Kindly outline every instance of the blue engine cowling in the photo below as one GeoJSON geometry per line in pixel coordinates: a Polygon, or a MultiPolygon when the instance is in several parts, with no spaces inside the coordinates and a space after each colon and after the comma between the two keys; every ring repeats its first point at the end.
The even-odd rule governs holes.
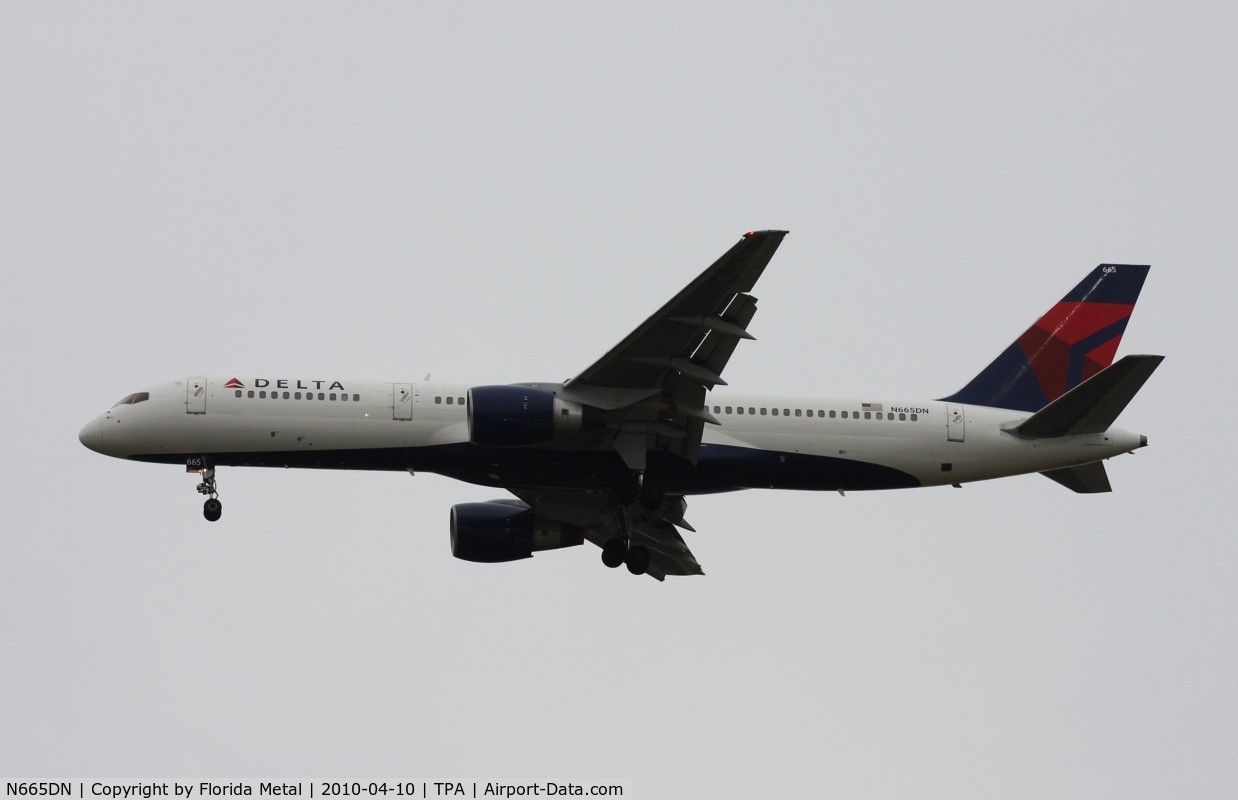
{"type": "Polygon", "coordinates": [[[452,506],[450,514],[451,546],[454,557],[469,561],[487,563],[512,561],[530,557],[534,551],[554,549],[583,544],[583,536],[579,529],[554,521],[542,521],[529,506],[516,500],[502,500],[479,503],[465,503],[452,506]]]}
{"type": "Polygon", "coordinates": [[[536,387],[515,385],[476,386],[468,391],[467,417],[470,441],[480,445],[505,447],[539,444],[588,428],[596,427],[600,422],[594,409],[561,399],[552,391],[536,387]]]}

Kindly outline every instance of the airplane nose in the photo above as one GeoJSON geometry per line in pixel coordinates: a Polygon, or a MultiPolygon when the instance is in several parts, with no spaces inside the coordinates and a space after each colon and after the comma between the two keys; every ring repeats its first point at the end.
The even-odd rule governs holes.
{"type": "Polygon", "coordinates": [[[103,424],[100,418],[96,418],[83,427],[79,433],[79,440],[84,446],[93,451],[102,453],[102,430],[103,424]]]}

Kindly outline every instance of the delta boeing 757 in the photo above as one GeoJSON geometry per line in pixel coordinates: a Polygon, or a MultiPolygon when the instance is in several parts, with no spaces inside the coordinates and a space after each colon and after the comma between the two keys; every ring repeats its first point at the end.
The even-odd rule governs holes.
{"type": "Polygon", "coordinates": [[[590,541],[601,547],[604,564],[657,578],[703,572],[684,541],[686,496],[753,488],[833,491],[894,489],[949,485],[1038,472],[1078,493],[1111,491],[1103,460],[1146,446],[1147,437],[1111,426],[1162,360],[1160,355],[1132,355],[1113,361],[1149,267],[1101,264],[957,393],[934,401],[895,396],[797,397],[722,391],[722,373],[755,314],[754,286],[785,236],[784,230],[749,233],[609,352],[567,382],[479,385],[244,374],[182,377],[128,395],[81,430],[80,441],[95,452],[131,460],[182,465],[199,476],[206,520],[221,518],[216,469],[226,466],[422,471],[507,490],[515,497],[453,506],[450,516],[451,548],[455,557],[476,562],[505,562],[590,541]]]}

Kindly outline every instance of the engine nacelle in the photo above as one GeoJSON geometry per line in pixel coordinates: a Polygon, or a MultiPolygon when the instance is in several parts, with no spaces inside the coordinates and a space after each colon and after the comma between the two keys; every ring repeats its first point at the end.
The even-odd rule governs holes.
{"type": "Polygon", "coordinates": [[[556,549],[583,544],[583,533],[578,529],[553,520],[543,520],[527,505],[514,499],[479,503],[464,503],[453,506],[450,513],[451,545],[453,556],[468,561],[487,563],[506,562],[530,557],[534,551],[556,549]]]}
{"type": "Polygon", "coordinates": [[[470,441],[477,444],[491,446],[518,446],[542,443],[566,436],[586,428],[597,427],[600,422],[596,410],[558,397],[554,392],[545,389],[515,385],[478,386],[469,390],[467,412],[470,441]]]}

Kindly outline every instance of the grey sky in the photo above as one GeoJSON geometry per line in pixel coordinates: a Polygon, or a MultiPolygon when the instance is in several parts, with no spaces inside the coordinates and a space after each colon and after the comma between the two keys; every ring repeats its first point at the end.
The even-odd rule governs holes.
{"type": "Polygon", "coordinates": [[[0,779],[373,779],[625,782],[630,796],[1231,797],[1238,786],[1238,595],[1231,448],[1238,57],[1231,46],[1238,14],[1229,3],[1067,3],[1002,9],[988,4],[397,4],[3,4],[0,8],[0,316],[8,388],[0,397],[8,432],[0,476],[0,779]],[[123,463],[89,453],[75,439],[80,426],[123,395],[165,378],[211,373],[493,382],[564,379],[589,364],[752,227],[792,230],[756,291],[761,308],[725,376],[737,390],[939,397],[957,388],[1100,261],[1154,265],[1120,352],[1169,356],[1119,423],[1148,434],[1152,447],[1110,463],[1113,495],[1081,497],[1037,476],[950,489],[848,495],[757,492],[690,499],[691,543],[708,576],[657,583],[606,570],[585,547],[491,568],[449,557],[447,508],[497,493],[431,476],[223,469],[224,521],[205,524],[191,478],[175,468],[123,463]]]}

